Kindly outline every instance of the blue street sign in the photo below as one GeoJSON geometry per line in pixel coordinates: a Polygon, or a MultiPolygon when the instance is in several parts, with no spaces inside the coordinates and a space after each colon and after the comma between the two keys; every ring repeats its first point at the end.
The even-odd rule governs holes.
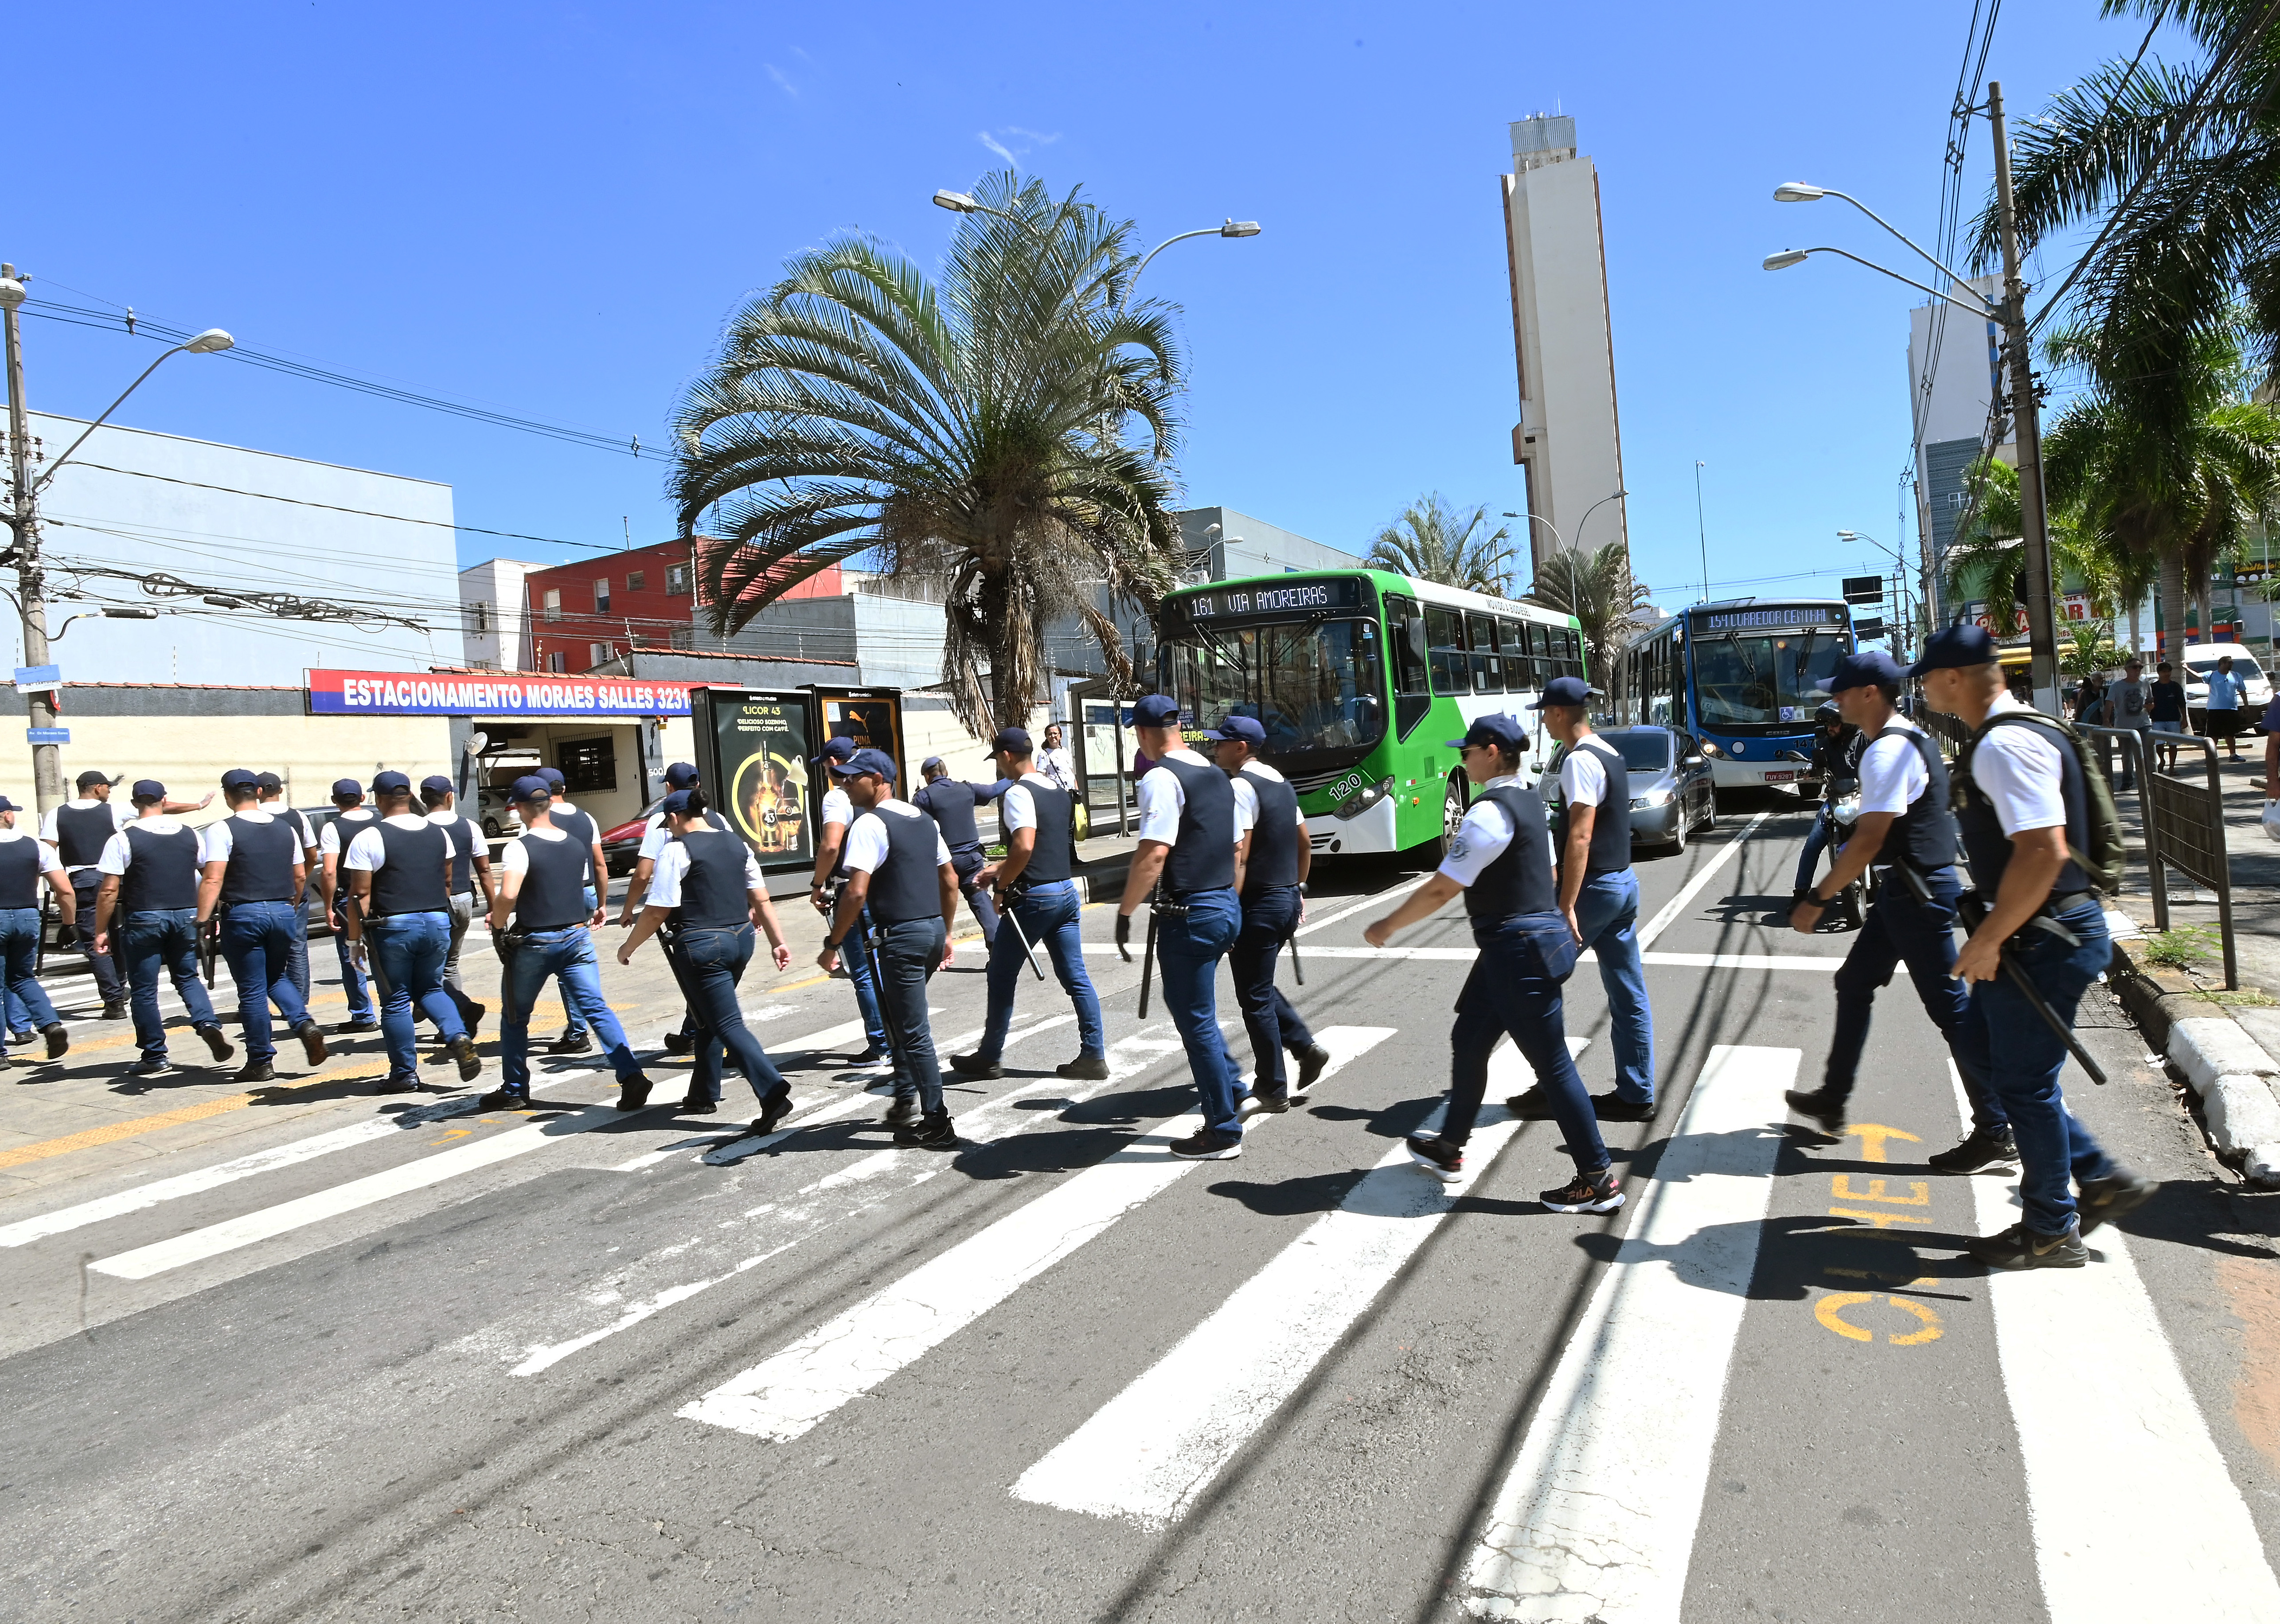
{"type": "Polygon", "coordinates": [[[14,668],[13,681],[18,688],[57,686],[60,684],[60,667],[55,664],[42,666],[14,668]]]}
{"type": "Polygon", "coordinates": [[[27,742],[34,744],[67,744],[70,741],[70,730],[66,727],[27,727],[26,731],[27,742]]]}

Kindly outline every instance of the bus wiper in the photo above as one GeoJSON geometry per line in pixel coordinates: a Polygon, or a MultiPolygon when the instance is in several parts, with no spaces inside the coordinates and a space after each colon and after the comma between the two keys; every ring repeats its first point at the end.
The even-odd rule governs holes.
{"type": "Polygon", "coordinates": [[[1249,673],[1249,665],[1240,638],[1236,639],[1232,649],[1221,636],[1214,627],[1198,625],[1194,629],[1207,642],[1224,661],[1235,666],[1240,673],[1247,677],[1249,673]]]}

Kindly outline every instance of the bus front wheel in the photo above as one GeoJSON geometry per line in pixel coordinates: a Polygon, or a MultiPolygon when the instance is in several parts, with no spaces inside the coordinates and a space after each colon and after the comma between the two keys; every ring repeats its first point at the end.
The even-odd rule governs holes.
{"type": "Polygon", "coordinates": [[[1440,856],[1445,859],[1452,849],[1467,807],[1466,789],[1462,777],[1452,777],[1447,785],[1444,798],[1443,829],[1439,843],[1440,856]]]}

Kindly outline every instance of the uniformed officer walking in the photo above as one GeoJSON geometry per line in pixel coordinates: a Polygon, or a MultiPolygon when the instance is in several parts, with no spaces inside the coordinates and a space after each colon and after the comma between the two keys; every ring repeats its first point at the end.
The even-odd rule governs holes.
{"type": "MultiPolygon", "coordinates": [[[[836,770],[852,758],[857,748],[850,738],[831,738],[810,765],[826,768],[832,778],[821,799],[816,861],[811,886],[811,904],[828,920],[834,912],[828,888],[835,883],[843,887],[850,874],[843,856],[847,834],[856,817],[855,804],[836,770]]],[[[869,1064],[889,1057],[891,1047],[867,956],[858,951],[840,956],[855,997],[867,1038],[867,1049],[853,1058],[857,1065],[869,1064]]],[[[867,937],[873,922],[866,919],[859,923],[867,937]]]]}
{"type": "Polygon", "coordinates": [[[525,833],[507,846],[502,858],[503,879],[490,903],[489,920],[495,946],[503,964],[500,1035],[502,1085],[481,1101],[486,1109],[521,1109],[529,1106],[528,1020],[531,1009],[549,977],[557,980],[564,1004],[574,1019],[599,1034],[620,1089],[620,1109],[640,1110],[652,1088],[601,991],[591,928],[599,922],[585,875],[589,858],[578,836],[552,827],[551,785],[531,774],[516,780],[510,791],[525,833]]]}
{"type": "MultiPolygon", "coordinates": [[[[546,782],[551,795],[548,814],[551,826],[576,843],[583,852],[589,906],[598,924],[606,900],[607,868],[597,823],[592,816],[574,806],[568,797],[566,777],[557,766],[539,766],[533,774],[546,782]]],[[[563,1000],[566,1022],[562,1035],[549,1046],[549,1053],[563,1055],[588,1052],[593,1044],[577,1006],[566,992],[563,1000]]]]}
{"type": "MultiPolygon", "coordinates": [[[[486,1013],[486,1006],[465,994],[460,968],[464,940],[476,914],[489,911],[492,890],[488,844],[478,825],[456,811],[456,791],[451,778],[435,774],[422,780],[420,794],[428,821],[443,830],[453,855],[451,884],[451,933],[443,974],[445,989],[458,1008],[471,1038],[486,1013]]],[[[430,1056],[431,1063],[443,1056],[430,1056]]]]}
{"type": "Polygon", "coordinates": [[[345,924],[341,905],[349,894],[347,877],[341,860],[350,841],[376,822],[379,815],[365,803],[364,787],[353,778],[344,778],[335,781],[330,797],[337,813],[321,830],[322,891],[340,966],[342,983],[348,1004],[348,1020],[334,1029],[340,1034],[367,1033],[381,1029],[366,977],[345,924]]]}
{"type": "MultiPolygon", "coordinates": [[[[981,786],[951,778],[941,757],[929,757],[921,764],[922,786],[912,797],[913,804],[929,815],[940,828],[962,892],[983,933],[986,946],[994,942],[999,925],[998,912],[988,890],[976,882],[985,863],[975,811],[980,804],[1003,790],[1004,785],[981,786]]],[[[947,953],[944,963],[950,963],[955,953],[947,953]]]]}
{"type": "Polygon", "coordinates": [[[203,876],[197,900],[197,927],[202,937],[213,931],[235,986],[247,1058],[234,1080],[249,1082],[273,1081],[275,1051],[268,1007],[273,1000],[287,1028],[299,1038],[311,1066],[327,1058],[325,1040],[291,977],[292,951],[307,873],[299,832],[290,820],[261,810],[256,774],[235,768],[220,779],[229,813],[201,831],[203,876]]]}
{"type": "Polygon", "coordinates": [[[1256,1109],[1270,1112],[1287,1111],[1292,1095],[1306,1095],[1331,1059],[1275,982],[1280,953],[1303,920],[1305,884],[1311,867],[1311,843],[1294,789],[1279,771],[1258,756],[1265,745],[1265,729],[1253,716],[1230,714],[1209,737],[1218,766],[1230,776],[1245,833],[1241,856],[1241,927],[1229,955],[1229,968],[1255,1059],[1252,1099],[1256,1109]],[[1286,1051],[1299,1062],[1297,1084],[1291,1087],[1283,1058],[1286,1051]]]}
{"type": "Polygon", "coordinates": [[[96,951],[94,943],[96,894],[103,880],[99,861],[111,839],[135,819],[129,808],[112,803],[112,780],[101,771],[87,770],[77,774],[77,796],[50,811],[42,820],[39,836],[55,849],[73,884],[76,917],[83,925],[77,934],[79,947],[89,958],[102,1004],[102,1019],[120,1020],[127,1015],[127,994],[119,968],[109,956],[96,951]]]}
{"type": "MultiPolygon", "coordinates": [[[[1631,860],[1627,765],[1619,751],[1591,730],[1587,712],[1592,691],[1582,679],[1569,676],[1548,681],[1536,704],[1546,730],[1565,747],[1556,777],[1556,806],[1549,809],[1560,881],[1560,901],[1583,950],[1594,951],[1608,1006],[1616,1079],[1612,1092],[1591,1098],[1599,1119],[1643,1122],[1654,1115],[1654,1066],[1652,1017],[1637,935],[1638,888],[1631,860]]],[[[1552,1103],[1541,1082],[1508,1102],[1518,1116],[1538,1119],[1552,1116],[1552,1103]]]]}
{"type": "MultiPolygon", "coordinates": [[[[1787,1091],[1786,1102],[1829,1135],[1841,1133],[1871,1022],[1874,996],[1905,962],[1926,1012],[1952,1050],[1969,1004],[1968,990],[1955,979],[1957,904],[1962,888],[1947,770],[1934,740],[1895,710],[1906,674],[1888,654],[1868,650],[1846,657],[1829,683],[1845,723],[1865,742],[1858,760],[1860,812],[1830,870],[1792,910],[1792,927],[1811,935],[1831,898],[1873,867],[1883,871],[1876,895],[1835,978],[1837,1020],[1820,1089],[1787,1091]]],[[[2015,1154],[2007,1118],[1976,1070],[1958,1058],[1973,1117],[1972,1131],[1957,1146],[1926,1158],[1938,1171],[1960,1174],[2011,1162],[2015,1154]]]]}
{"type": "Polygon", "coordinates": [[[130,987],[130,998],[141,1059],[131,1070],[136,1075],[159,1075],[172,1071],[157,987],[162,968],[169,974],[196,1031],[217,1061],[232,1058],[234,1048],[225,1038],[199,975],[198,895],[201,878],[199,835],[165,812],[168,801],[163,783],[146,779],[133,784],[132,797],[138,817],[111,837],[97,865],[104,877],[97,896],[96,951],[115,953],[130,987]]]}
{"type": "MultiPolygon", "coordinates": [[[[307,875],[304,896],[312,891],[322,898],[322,847],[305,814],[285,804],[283,780],[275,773],[265,772],[257,776],[259,809],[290,823],[296,829],[307,875]]],[[[291,948],[290,977],[305,1006],[311,998],[311,975],[308,951],[306,906],[304,900],[297,912],[291,948]]]]}
{"type": "Polygon", "coordinates": [[[620,964],[628,964],[641,942],[662,929],[669,965],[699,1023],[694,1064],[682,1112],[709,1115],[719,1107],[724,1057],[733,1058],[760,1104],[760,1115],[751,1125],[755,1135],[772,1134],[790,1110],[790,1088],[744,1020],[736,989],[754,951],[756,929],[766,933],[777,972],[789,968],[791,957],[752,850],[739,835],[712,827],[701,789],[670,791],[660,807],[673,833],[657,858],[642,916],[617,951],[620,964]]]}
{"type": "Polygon", "coordinates": [[[865,747],[829,768],[857,811],[846,834],[844,858],[848,872],[818,964],[828,973],[843,958],[866,952],[859,932],[867,916],[877,964],[878,995],[892,1042],[895,1100],[889,1115],[897,1145],[952,1149],[958,1141],[945,1104],[928,1012],[927,980],[940,964],[959,901],[957,877],[939,829],[917,806],[892,796],[897,766],[884,752],[865,747]]]}
{"type": "Polygon", "coordinates": [[[1135,703],[1134,716],[1139,747],[1155,764],[1138,781],[1139,840],[1119,908],[1114,936],[1120,948],[1128,943],[1133,913],[1143,902],[1151,902],[1156,919],[1156,946],[1165,1004],[1181,1036],[1200,1097],[1203,1122],[1198,1132],[1171,1143],[1173,1154],[1192,1159],[1233,1159],[1242,1154],[1241,1077],[1217,1025],[1215,987],[1218,963],[1235,943],[1242,920],[1236,883],[1236,844],[1243,833],[1236,795],[1228,775],[1183,743],[1178,704],[1168,697],[1152,694],[1135,703]]]}
{"type": "Polygon", "coordinates": [[[36,975],[42,926],[39,903],[39,888],[43,880],[57,898],[65,940],[76,932],[77,909],[75,888],[52,845],[16,827],[19,810],[11,799],[0,795],[0,965],[8,991],[46,1039],[47,1058],[58,1058],[69,1050],[69,1035],[36,975]]]}
{"type": "MultiPolygon", "coordinates": [[[[669,817],[660,805],[648,816],[635,862],[617,922],[621,928],[632,926],[641,914],[656,865],[672,837],[669,817]]],[[[700,1022],[693,1004],[686,1007],[681,1027],[664,1035],[663,1046],[668,1053],[682,1054],[693,1051],[700,1022]]],[[[668,765],[664,774],[668,793],[702,789],[699,774],[693,763],[678,762],[668,765]]],[[[708,805],[702,817],[706,826],[720,833],[734,833],[724,816],[708,805]]]]}
{"type": "Polygon", "coordinates": [[[2005,972],[2005,960],[2018,968],[2045,1005],[2069,1028],[2084,990],[2110,961],[2111,945],[2100,898],[2080,856],[2089,849],[2091,803],[2073,743],[2053,724],[2009,695],[1990,634],[1976,625],[1957,625],[1936,634],[1912,670],[1932,708],[1960,717],[1973,731],[1954,765],[1959,830],[1976,890],[1989,905],[1958,957],[1954,972],[1972,990],[1953,1044],[1960,1071],[1982,1074],[2010,1124],[2021,1169],[2022,1221],[1970,1245],[1971,1254],[1997,1268],[2079,1266],[2088,1261],[2083,1235],[2143,1204],[2157,1186],[2115,1163],[2065,1104],[2060,1077],[2068,1055],[2062,1042],[2005,972]]]}
{"type": "Polygon", "coordinates": [[[1099,1081],[1109,1075],[1100,1004],[1083,964],[1081,922],[1083,902],[1070,872],[1068,831],[1075,799],[1036,771],[1028,731],[1008,727],[995,735],[990,758],[1003,780],[1011,780],[999,803],[1007,855],[973,875],[973,884],[995,894],[1004,906],[987,964],[987,1010],[983,1036],[974,1052],[951,1056],[951,1066],[963,1076],[1002,1077],[1002,1057],[1018,989],[1033,946],[1049,953],[1057,977],[1075,1008],[1080,1040],[1079,1056],[1056,1068],[1064,1079],[1099,1081]]]}
{"type": "Polygon", "coordinates": [[[380,816],[356,831],[340,861],[349,882],[348,905],[343,909],[350,949],[366,951],[382,997],[381,1022],[391,1069],[378,1093],[404,1092],[420,1088],[412,1006],[418,1004],[435,1025],[464,1081],[479,1076],[481,1063],[456,1005],[443,987],[443,971],[451,934],[449,896],[452,851],[443,831],[414,809],[411,781],[401,772],[384,771],[372,781],[380,816]]]}
{"type": "Polygon", "coordinates": [[[1429,917],[1461,891],[1478,952],[1455,1007],[1450,1097],[1438,1135],[1408,1138],[1409,1153],[1425,1169],[1451,1182],[1463,1175],[1463,1153],[1486,1090],[1490,1055],[1507,1032],[1542,1083],[1576,1170],[1570,1183],[1541,1193],[1540,1201],[1552,1212],[1598,1213],[1613,1211],[1624,1200],[1589,1097],[1567,1048],[1561,988],[1580,952],[1569,910],[1562,906],[1552,873],[1546,818],[1539,795],[1517,777],[1527,729],[1510,714],[1476,718],[1456,747],[1470,782],[1481,787],[1444,860],[1422,887],[1363,933],[1370,946],[1384,948],[1397,932],[1429,917]]]}

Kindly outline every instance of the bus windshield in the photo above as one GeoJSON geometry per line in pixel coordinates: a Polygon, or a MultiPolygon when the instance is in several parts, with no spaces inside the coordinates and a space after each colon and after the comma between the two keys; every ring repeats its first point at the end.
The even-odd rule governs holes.
{"type": "Polygon", "coordinates": [[[1750,730],[1811,724],[1816,708],[1829,697],[1826,687],[1844,653],[1842,635],[1827,629],[1789,632],[1717,634],[1697,638],[1691,645],[1698,723],[1706,729],[1750,730]]]}
{"type": "Polygon", "coordinates": [[[1355,751],[1374,745],[1384,732],[1383,677],[1376,623],[1368,620],[1326,620],[1249,627],[1219,625],[1182,635],[1167,645],[1171,694],[1200,727],[1213,727],[1230,712],[1253,716],[1265,728],[1267,751],[1274,755],[1324,750],[1355,751]]]}

